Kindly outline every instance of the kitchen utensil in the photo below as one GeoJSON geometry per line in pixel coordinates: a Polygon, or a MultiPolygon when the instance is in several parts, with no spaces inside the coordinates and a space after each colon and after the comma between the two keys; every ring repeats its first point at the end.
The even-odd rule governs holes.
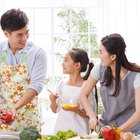
{"type": "Polygon", "coordinates": [[[49,89],[47,89],[50,93],[56,96],[59,96],[53,92],[49,89]]]}

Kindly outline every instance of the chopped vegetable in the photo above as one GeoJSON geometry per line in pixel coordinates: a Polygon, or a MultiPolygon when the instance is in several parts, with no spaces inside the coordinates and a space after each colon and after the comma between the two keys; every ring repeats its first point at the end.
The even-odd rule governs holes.
{"type": "Polygon", "coordinates": [[[64,109],[68,109],[75,108],[79,105],[75,104],[63,104],[60,106],[64,109]]]}
{"type": "Polygon", "coordinates": [[[33,126],[27,126],[29,127],[25,127],[21,133],[19,134],[20,140],[34,140],[41,139],[41,136],[37,129],[33,126]]]}
{"type": "Polygon", "coordinates": [[[52,135],[47,135],[49,136],[43,136],[43,139],[41,140],[58,140],[60,139],[56,136],[52,135]]]}
{"type": "Polygon", "coordinates": [[[56,135],[52,135],[44,136],[43,139],[46,140],[68,140],[66,139],[71,138],[77,136],[77,133],[71,130],[63,131],[59,130],[56,135]]]}

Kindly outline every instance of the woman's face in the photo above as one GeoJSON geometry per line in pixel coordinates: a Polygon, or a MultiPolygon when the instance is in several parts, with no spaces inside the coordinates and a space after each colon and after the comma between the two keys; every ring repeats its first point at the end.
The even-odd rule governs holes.
{"type": "Polygon", "coordinates": [[[107,51],[105,47],[104,47],[102,43],[99,45],[99,55],[101,62],[102,65],[105,66],[111,66],[114,62],[116,58],[116,56],[114,55],[110,55],[107,51]]]}

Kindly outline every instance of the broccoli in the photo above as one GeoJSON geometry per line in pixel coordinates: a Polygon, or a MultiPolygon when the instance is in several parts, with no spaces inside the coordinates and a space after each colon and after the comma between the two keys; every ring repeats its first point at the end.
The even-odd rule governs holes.
{"type": "Polygon", "coordinates": [[[41,136],[37,129],[33,126],[27,126],[29,127],[25,127],[21,133],[19,134],[20,140],[36,140],[40,138],[41,140],[41,136]]]}

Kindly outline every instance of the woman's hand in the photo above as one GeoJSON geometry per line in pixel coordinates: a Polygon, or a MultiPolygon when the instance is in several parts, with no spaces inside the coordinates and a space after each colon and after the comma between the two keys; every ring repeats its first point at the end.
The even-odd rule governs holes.
{"type": "Polygon", "coordinates": [[[98,125],[99,122],[98,121],[96,117],[90,117],[89,122],[89,126],[91,130],[96,131],[96,129],[98,125]]]}
{"type": "Polygon", "coordinates": [[[131,132],[122,132],[120,136],[120,139],[123,140],[135,140],[135,137],[133,133],[131,132]]]}

